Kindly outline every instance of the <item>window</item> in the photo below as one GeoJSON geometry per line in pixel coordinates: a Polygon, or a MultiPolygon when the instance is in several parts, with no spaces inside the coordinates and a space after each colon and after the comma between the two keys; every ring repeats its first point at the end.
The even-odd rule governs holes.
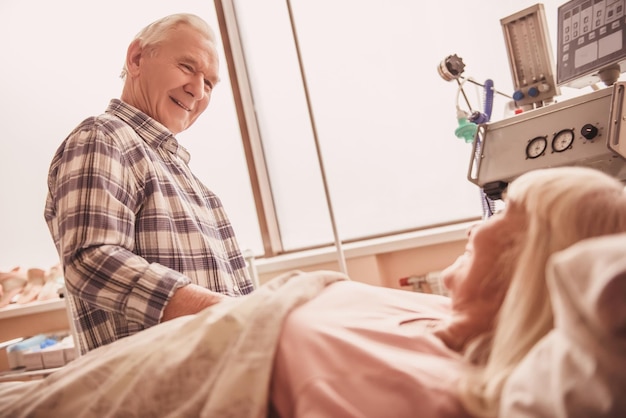
{"type": "MultiPolygon", "coordinates": [[[[465,110],[481,110],[484,91],[478,86],[466,82],[467,103],[458,93],[458,83],[444,81],[437,72],[438,64],[449,55],[458,54],[466,65],[464,75],[481,83],[488,78],[494,80],[496,91],[512,91],[510,71],[499,19],[533,4],[497,2],[469,3],[460,0],[428,4],[407,0],[319,0],[314,2],[299,0],[215,0],[219,15],[223,8],[223,22],[232,32],[224,41],[244,58],[236,62],[231,73],[245,72],[242,83],[249,83],[249,96],[236,99],[249,100],[254,126],[260,140],[281,240],[280,252],[333,243],[333,236],[321,173],[325,174],[338,232],[341,240],[352,240],[478,218],[482,213],[480,190],[466,179],[471,156],[471,146],[455,136],[457,104],[465,110]],[[320,149],[324,168],[322,173],[316,153],[316,139],[320,149]]],[[[507,99],[496,94],[492,121],[504,117],[507,99]]]]}

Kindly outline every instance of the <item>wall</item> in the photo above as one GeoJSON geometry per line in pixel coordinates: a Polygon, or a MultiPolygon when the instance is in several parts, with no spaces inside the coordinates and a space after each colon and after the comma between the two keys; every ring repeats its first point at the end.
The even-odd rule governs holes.
{"type": "MultiPolygon", "coordinates": [[[[452,263],[464,250],[468,229],[475,221],[419,231],[355,243],[345,244],[342,249],[346,260],[347,273],[353,280],[386,287],[399,288],[398,280],[403,277],[418,276],[441,270],[452,263]]],[[[253,261],[261,284],[280,274],[295,270],[309,271],[320,270],[341,270],[337,252],[334,247],[253,261]]]]}
{"type": "MultiPolygon", "coordinates": [[[[430,272],[439,271],[451,264],[464,250],[465,240],[458,240],[450,242],[392,252],[352,258],[347,260],[347,266],[348,274],[352,280],[382,286],[396,288],[402,288],[398,283],[399,278],[424,275],[430,272]]],[[[259,275],[259,282],[264,283],[276,276],[293,270],[311,271],[322,270],[339,270],[339,264],[335,261],[330,261],[286,269],[278,267],[271,269],[262,269],[259,275]]]]}
{"type": "MultiPolygon", "coordinates": [[[[3,128],[0,141],[0,271],[7,271],[16,266],[48,269],[59,261],[43,215],[47,189],[46,181],[49,164],[60,143],[78,123],[87,117],[103,113],[111,97],[119,97],[122,87],[120,75],[129,42],[143,26],[169,13],[190,12],[203,16],[218,31],[213,2],[209,0],[184,0],[157,2],[147,0],[92,2],[77,0],[1,0],[0,5],[0,54],[2,61],[0,68],[0,122],[3,128]]],[[[192,155],[190,164],[195,173],[220,196],[241,239],[258,229],[232,94],[225,58],[221,55],[220,81],[213,93],[210,106],[193,127],[177,136],[192,155]]],[[[246,249],[257,243],[251,239],[241,243],[246,249]]]]}

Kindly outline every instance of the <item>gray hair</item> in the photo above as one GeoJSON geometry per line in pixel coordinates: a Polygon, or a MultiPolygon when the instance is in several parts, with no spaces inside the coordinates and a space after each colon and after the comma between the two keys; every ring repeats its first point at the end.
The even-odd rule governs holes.
{"type": "MultiPolygon", "coordinates": [[[[151,23],[140,31],[135,37],[132,42],[139,40],[141,48],[151,52],[155,50],[159,43],[166,39],[168,32],[176,28],[180,25],[186,25],[195,29],[209,40],[215,43],[215,35],[212,29],[205,20],[194,14],[186,13],[179,13],[166,16],[151,23]]],[[[125,80],[128,70],[125,61],[120,77],[125,80]]]]}

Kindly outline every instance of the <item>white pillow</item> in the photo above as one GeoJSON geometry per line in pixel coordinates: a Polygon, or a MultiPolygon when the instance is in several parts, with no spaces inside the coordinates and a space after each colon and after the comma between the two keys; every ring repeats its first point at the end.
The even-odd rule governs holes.
{"type": "Polygon", "coordinates": [[[503,389],[499,416],[508,418],[525,417],[579,417],[583,418],[604,417],[626,417],[626,234],[618,234],[610,236],[585,240],[553,256],[547,270],[549,288],[555,316],[555,328],[532,349],[513,372],[503,389]]]}

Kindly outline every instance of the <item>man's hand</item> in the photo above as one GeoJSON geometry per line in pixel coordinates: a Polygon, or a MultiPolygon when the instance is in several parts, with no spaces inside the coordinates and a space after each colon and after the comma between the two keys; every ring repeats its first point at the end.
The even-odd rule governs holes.
{"type": "Polygon", "coordinates": [[[197,313],[209,306],[216,304],[229,296],[214,292],[200,286],[194,284],[190,284],[176,290],[176,291],[164,309],[161,321],[162,322],[178,317],[197,313]]]}

